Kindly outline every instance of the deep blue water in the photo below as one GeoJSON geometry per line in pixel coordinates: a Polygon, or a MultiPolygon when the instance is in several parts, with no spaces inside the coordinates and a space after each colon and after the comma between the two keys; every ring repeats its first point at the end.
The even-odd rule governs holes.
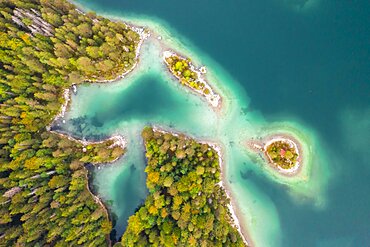
{"type": "Polygon", "coordinates": [[[270,0],[199,1],[193,0],[175,2],[170,0],[152,1],[137,0],[133,1],[111,0],[78,0],[82,5],[100,12],[115,14],[135,14],[158,18],[167,22],[169,26],[185,37],[200,50],[216,61],[236,79],[240,82],[251,100],[252,108],[260,110],[268,121],[296,120],[315,130],[328,149],[328,156],[336,176],[329,183],[327,209],[318,210],[308,204],[296,206],[284,190],[273,182],[257,176],[250,176],[259,187],[264,188],[266,193],[276,205],[281,223],[283,241],[282,246],[370,246],[370,144],[370,1],[316,0],[314,6],[300,8],[298,2],[304,3],[306,1],[270,0]]]}

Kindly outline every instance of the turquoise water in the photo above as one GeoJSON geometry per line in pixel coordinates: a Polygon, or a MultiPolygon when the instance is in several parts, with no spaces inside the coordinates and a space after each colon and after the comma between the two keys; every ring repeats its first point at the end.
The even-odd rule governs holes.
{"type": "Polygon", "coordinates": [[[185,14],[183,4],[168,1],[141,1],[96,0],[78,2],[100,13],[135,19],[148,19],[159,24],[178,40],[169,43],[207,66],[209,76],[226,98],[227,113],[220,117],[202,100],[179,87],[165,71],[162,64],[158,62],[160,48],[157,41],[150,40],[144,44],[141,62],[136,71],[123,81],[105,85],[94,85],[79,87],[78,92],[72,99],[72,107],[62,128],[73,135],[90,139],[100,139],[119,132],[129,141],[127,154],[117,162],[93,171],[96,192],[106,201],[117,218],[116,228],[118,237],[123,233],[128,215],[133,213],[146,196],[144,167],[145,163],[140,135],[141,128],[146,124],[155,124],[181,131],[200,139],[211,140],[222,144],[227,166],[227,177],[242,218],[256,246],[370,246],[370,168],[368,158],[370,141],[370,27],[370,5],[368,1],[330,1],[316,0],[304,1],[272,0],[227,2],[223,1],[187,1],[185,14]],[[243,140],[249,137],[262,135],[273,131],[285,131],[295,134],[307,145],[308,179],[282,179],[264,168],[258,157],[248,154],[243,148],[243,140]]]}

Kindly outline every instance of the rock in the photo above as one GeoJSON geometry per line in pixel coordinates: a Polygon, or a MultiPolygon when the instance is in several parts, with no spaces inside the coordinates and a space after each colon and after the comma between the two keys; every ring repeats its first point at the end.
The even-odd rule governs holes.
{"type": "Polygon", "coordinates": [[[19,187],[13,187],[13,188],[7,191],[3,194],[3,197],[12,198],[13,196],[21,191],[21,188],[19,187]]]}

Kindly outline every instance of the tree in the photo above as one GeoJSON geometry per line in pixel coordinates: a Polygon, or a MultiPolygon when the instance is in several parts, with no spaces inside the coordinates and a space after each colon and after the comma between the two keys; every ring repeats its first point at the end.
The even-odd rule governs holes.
{"type": "Polygon", "coordinates": [[[76,62],[77,69],[85,73],[93,73],[95,69],[90,58],[86,57],[81,57],[77,59],[76,62]]]}
{"type": "Polygon", "coordinates": [[[88,55],[88,56],[94,59],[99,58],[100,56],[100,52],[99,47],[93,46],[88,46],[86,47],[86,51],[88,55]]]}
{"type": "Polygon", "coordinates": [[[169,176],[167,176],[164,181],[163,184],[165,187],[171,187],[171,186],[173,182],[173,177],[169,176]]]}
{"type": "Polygon", "coordinates": [[[85,22],[77,26],[78,35],[79,34],[83,36],[83,37],[87,38],[91,37],[92,33],[91,29],[91,25],[89,23],[85,22]]]}

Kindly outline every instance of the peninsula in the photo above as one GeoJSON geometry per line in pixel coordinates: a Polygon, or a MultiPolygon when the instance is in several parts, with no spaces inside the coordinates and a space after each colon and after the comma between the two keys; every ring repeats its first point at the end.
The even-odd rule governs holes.
{"type": "Polygon", "coordinates": [[[122,245],[130,247],[137,246],[240,246],[247,246],[247,243],[243,241],[243,237],[238,231],[228,206],[230,202],[224,188],[220,185],[221,179],[219,159],[219,155],[214,148],[207,144],[198,142],[181,134],[175,134],[161,130],[146,127],[141,134],[144,140],[148,165],[145,170],[147,174],[147,186],[150,192],[144,204],[134,215],[129,218],[127,229],[122,238],[122,245]]]}

